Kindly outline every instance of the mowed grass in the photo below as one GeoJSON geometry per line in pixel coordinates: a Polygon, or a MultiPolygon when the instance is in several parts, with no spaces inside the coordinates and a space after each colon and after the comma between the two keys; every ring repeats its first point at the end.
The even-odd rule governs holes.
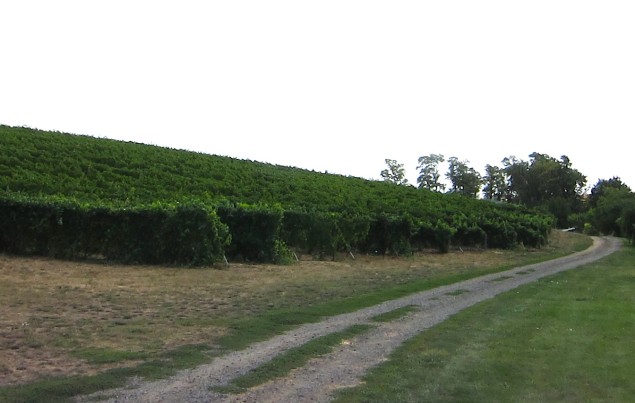
{"type": "Polygon", "coordinates": [[[635,248],[626,246],[623,250],[589,266],[546,278],[472,307],[414,338],[396,351],[389,360],[369,373],[361,386],[341,392],[337,402],[420,402],[424,401],[525,402],[571,402],[592,401],[635,402],[635,288],[635,248]]]}
{"type": "Polygon", "coordinates": [[[333,262],[305,261],[289,266],[253,265],[232,264],[229,268],[187,269],[163,267],[114,266],[103,264],[55,261],[47,259],[0,256],[0,400],[10,392],[13,397],[43,389],[45,396],[71,396],[123,383],[128,376],[155,377],[168,376],[177,369],[200,364],[227,350],[242,348],[255,341],[265,339],[302,323],[313,322],[323,317],[350,311],[418,291],[476,276],[564,255],[587,247],[591,241],[586,237],[554,232],[550,246],[538,250],[488,251],[453,252],[446,255],[427,253],[407,258],[373,257],[365,256],[333,262]]]}

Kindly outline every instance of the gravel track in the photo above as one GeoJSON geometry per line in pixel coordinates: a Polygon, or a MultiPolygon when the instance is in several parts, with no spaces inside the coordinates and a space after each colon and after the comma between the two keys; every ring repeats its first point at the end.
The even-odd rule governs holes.
{"type": "Polygon", "coordinates": [[[349,313],[328,318],[319,323],[307,324],[265,341],[256,343],[245,349],[215,358],[212,362],[193,369],[181,371],[169,379],[152,382],[145,382],[135,379],[125,388],[104,391],[77,400],[82,401],[89,398],[107,397],[109,402],[265,402],[298,401],[325,402],[330,401],[333,390],[358,384],[361,377],[372,367],[386,360],[389,354],[406,340],[439,323],[463,309],[537,279],[592,262],[619,250],[622,241],[614,238],[594,238],[593,246],[584,251],[546,262],[516,268],[503,272],[487,275],[422,292],[349,313]],[[212,387],[226,385],[233,379],[248,372],[288,349],[300,346],[315,338],[339,331],[356,324],[373,323],[374,328],[336,347],[330,354],[310,360],[304,367],[295,370],[287,377],[274,380],[251,389],[241,395],[225,395],[211,391],[212,387]],[[401,319],[385,323],[371,322],[372,317],[402,307],[412,305],[418,308],[401,319]]]}

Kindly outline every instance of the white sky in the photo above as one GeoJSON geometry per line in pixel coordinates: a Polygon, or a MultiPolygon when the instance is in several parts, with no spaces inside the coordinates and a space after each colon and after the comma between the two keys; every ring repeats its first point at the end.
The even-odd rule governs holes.
{"type": "Polygon", "coordinates": [[[635,1],[484,0],[394,1],[305,0],[211,1],[66,1],[0,0],[0,123],[140,142],[374,179],[378,179],[387,157],[405,164],[410,181],[415,183],[417,157],[433,153],[455,156],[482,172],[485,164],[499,165],[502,158],[513,155],[526,160],[533,150],[558,158],[565,153],[593,186],[598,179],[618,176],[635,190],[632,140],[635,128],[635,1]]]}

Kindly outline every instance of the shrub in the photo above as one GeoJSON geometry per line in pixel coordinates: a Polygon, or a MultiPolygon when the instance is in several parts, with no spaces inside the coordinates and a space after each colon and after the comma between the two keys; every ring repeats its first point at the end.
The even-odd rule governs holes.
{"type": "Polygon", "coordinates": [[[227,248],[227,254],[230,258],[253,262],[274,262],[276,258],[276,242],[280,240],[279,236],[283,217],[282,207],[254,206],[242,204],[240,205],[224,205],[219,207],[217,211],[222,222],[228,226],[231,237],[231,242],[227,248]]]}
{"type": "Polygon", "coordinates": [[[12,199],[2,198],[0,202],[1,233],[0,251],[17,254],[40,255],[72,259],[84,259],[90,257],[99,257],[123,263],[201,265],[207,265],[223,259],[224,250],[230,239],[227,227],[220,222],[214,210],[200,205],[172,206],[153,206],[130,209],[99,206],[93,207],[53,200],[17,198],[12,199]]]}

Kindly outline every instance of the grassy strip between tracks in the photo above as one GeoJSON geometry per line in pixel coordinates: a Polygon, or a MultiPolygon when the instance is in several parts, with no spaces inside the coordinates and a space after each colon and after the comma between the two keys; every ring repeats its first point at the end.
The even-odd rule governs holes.
{"type": "Polygon", "coordinates": [[[290,373],[293,369],[301,367],[311,359],[327,354],[332,351],[335,346],[344,343],[349,339],[370,329],[371,325],[354,325],[342,331],[333,333],[314,339],[303,345],[289,350],[242,376],[233,380],[228,386],[224,387],[213,388],[213,390],[223,393],[240,393],[250,388],[264,383],[273,379],[283,377],[290,373]]]}
{"type": "Polygon", "coordinates": [[[391,359],[367,374],[364,385],[340,392],[337,402],[351,402],[490,401],[557,402],[602,401],[626,402],[635,400],[635,361],[631,359],[635,354],[635,247],[626,247],[621,251],[585,267],[545,278],[474,306],[414,338],[393,353],[391,359]]]}
{"type": "Polygon", "coordinates": [[[407,315],[408,313],[419,310],[421,308],[414,305],[409,305],[372,317],[371,320],[377,322],[390,322],[401,318],[407,315]]]}
{"type": "MultiPolygon", "coordinates": [[[[291,349],[268,362],[256,368],[243,376],[235,379],[226,387],[217,387],[212,390],[223,393],[240,393],[250,388],[264,383],[276,378],[284,377],[292,370],[303,366],[309,359],[318,357],[331,352],[336,345],[344,343],[349,339],[370,329],[371,325],[355,325],[342,331],[329,334],[315,339],[301,346],[291,349]]],[[[377,322],[387,322],[398,319],[419,308],[415,306],[405,306],[373,317],[371,320],[377,322]]]]}

